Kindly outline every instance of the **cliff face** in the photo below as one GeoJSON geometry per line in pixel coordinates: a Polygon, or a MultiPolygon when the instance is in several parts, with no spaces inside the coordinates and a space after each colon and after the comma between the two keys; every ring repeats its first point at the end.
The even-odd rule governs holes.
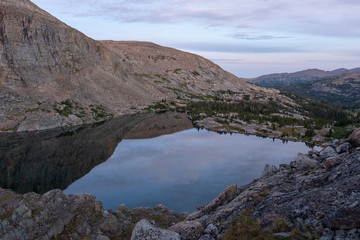
{"type": "Polygon", "coordinates": [[[131,42],[95,41],[53,17],[29,1],[25,0],[1,0],[0,5],[0,131],[18,131],[44,129],[55,127],[93,122],[113,116],[140,110],[152,103],[164,99],[176,101],[188,97],[192,94],[210,94],[214,95],[214,91],[228,89],[264,99],[278,95],[278,90],[271,90],[251,85],[223,70],[213,63],[199,56],[145,42],[131,42]]]}

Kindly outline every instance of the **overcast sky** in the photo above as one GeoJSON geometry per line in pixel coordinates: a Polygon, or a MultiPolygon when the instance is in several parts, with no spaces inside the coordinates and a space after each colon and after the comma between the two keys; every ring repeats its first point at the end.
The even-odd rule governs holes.
{"type": "Polygon", "coordinates": [[[356,0],[224,0],[104,0],[31,0],[36,4],[64,22],[91,37],[98,40],[133,40],[148,41],[198,54],[215,62],[225,69],[240,77],[254,77],[264,74],[276,72],[291,72],[311,68],[318,68],[326,70],[331,70],[342,67],[351,68],[360,67],[360,2],[356,0]]]}

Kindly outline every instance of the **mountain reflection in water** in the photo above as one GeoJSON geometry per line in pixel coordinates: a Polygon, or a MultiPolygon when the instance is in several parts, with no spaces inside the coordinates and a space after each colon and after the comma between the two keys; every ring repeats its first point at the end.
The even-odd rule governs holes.
{"type": "Polygon", "coordinates": [[[239,185],[244,185],[259,177],[266,163],[276,165],[287,163],[295,157],[298,152],[306,152],[309,148],[302,142],[289,142],[285,144],[280,140],[267,139],[239,134],[228,135],[222,135],[204,130],[191,129],[169,135],[165,135],[150,139],[139,139],[123,140],[116,149],[113,155],[105,162],[96,167],[88,174],[71,185],[64,193],[79,193],[88,192],[93,194],[104,203],[105,208],[111,208],[115,210],[121,203],[131,208],[142,206],[147,207],[153,207],[160,203],[176,211],[194,211],[196,206],[212,200],[229,185],[235,183],[239,185]]]}
{"type": "Polygon", "coordinates": [[[222,135],[204,130],[199,131],[195,130],[186,115],[176,113],[142,114],[120,117],[99,124],[47,131],[10,134],[0,134],[0,186],[22,193],[33,191],[40,194],[56,188],[62,189],[66,194],[91,193],[104,203],[104,207],[115,209],[122,203],[131,208],[140,206],[152,207],[158,204],[163,204],[177,211],[193,211],[195,207],[213,199],[229,185],[235,183],[239,185],[247,184],[259,176],[265,164],[277,165],[288,162],[295,157],[298,152],[306,152],[309,148],[303,143],[289,142],[285,145],[279,140],[275,140],[237,134],[229,135],[222,135]]]}
{"type": "Polygon", "coordinates": [[[32,192],[43,193],[53,189],[65,189],[73,182],[86,174],[97,165],[105,161],[110,157],[121,140],[128,134],[136,136],[138,131],[149,137],[176,132],[182,130],[192,128],[192,124],[186,115],[174,113],[169,113],[165,114],[141,114],[118,117],[106,122],[78,127],[66,128],[60,128],[47,131],[14,133],[0,133],[0,187],[10,189],[20,193],[32,192]]]}

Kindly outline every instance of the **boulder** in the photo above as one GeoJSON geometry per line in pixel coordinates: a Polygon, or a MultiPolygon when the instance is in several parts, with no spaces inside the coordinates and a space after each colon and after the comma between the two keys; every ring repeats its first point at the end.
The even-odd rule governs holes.
{"type": "Polygon", "coordinates": [[[218,229],[215,225],[211,224],[210,223],[204,231],[204,233],[209,235],[215,238],[219,233],[218,229]]]}
{"type": "Polygon", "coordinates": [[[297,157],[290,163],[290,166],[297,169],[298,170],[308,169],[317,167],[319,164],[317,161],[310,158],[308,156],[301,153],[299,153],[297,157]]]}
{"type": "Polygon", "coordinates": [[[156,227],[151,224],[145,219],[143,219],[137,223],[132,233],[131,240],[180,240],[180,235],[177,233],[173,231],[161,229],[156,227]]]}
{"type": "Polygon", "coordinates": [[[347,139],[350,144],[355,148],[360,147],[360,128],[359,128],[355,130],[354,130],[352,134],[347,138],[349,139],[347,139]]]}
{"type": "Polygon", "coordinates": [[[336,152],[339,154],[346,152],[352,148],[352,145],[350,143],[346,142],[336,147],[336,152]]]}
{"type": "Polygon", "coordinates": [[[102,221],[100,222],[99,227],[101,231],[105,233],[109,233],[116,234],[118,230],[118,224],[116,216],[113,215],[113,214],[105,212],[104,215],[105,215],[102,221]]]}
{"type": "Polygon", "coordinates": [[[324,161],[322,165],[325,169],[329,170],[334,167],[341,163],[342,161],[342,159],[338,157],[331,157],[329,158],[328,158],[324,161]]]}
{"type": "Polygon", "coordinates": [[[319,154],[322,159],[325,159],[330,157],[334,157],[338,155],[336,151],[332,148],[334,147],[329,146],[320,151],[320,154],[319,154]]]}
{"type": "Polygon", "coordinates": [[[185,221],[176,224],[169,229],[180,234],[180,239],[183,240],[197,240],[203,235],[204,229],[201,223],[196,221],[185,221]]]}
{"type": "Polygon", "coordinates": [[[266,164],[262,173],[260,177],[261,178],[274,175],[276,173],[277,169],[274,165],[271,165],[271,166],[268,164],[266,164]]]}

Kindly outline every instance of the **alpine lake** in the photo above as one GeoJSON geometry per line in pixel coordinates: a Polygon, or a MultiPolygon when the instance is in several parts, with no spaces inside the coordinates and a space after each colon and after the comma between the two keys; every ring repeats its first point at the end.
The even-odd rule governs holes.
{"type": "Polygon", "coordinates": [[[119,205],[124,204],[129,208],[144,207],[152,207],[162,204],[177,212],[193,212],[196,207],[212,200],[228,186],[235,183],[239,186],[247,184],[260,176],[266,164],[278,166],[284,163],[288,163],[296,157],[298,152],[306,153],[310,148],[301,142],[284,142],[280,140],[240,134],[221,134],[204,130],[195,129],[186,115],[175,113],[154,114],[139,114],[119,117],[105,122],[89,125],[43,131],[0,134],[0,187],[10,189],[20,193],[32,192],[43,193],[53,189],[61,189],[67,194],[90,193],[103,202],[104,208],[116,210],[119,205]]]}

